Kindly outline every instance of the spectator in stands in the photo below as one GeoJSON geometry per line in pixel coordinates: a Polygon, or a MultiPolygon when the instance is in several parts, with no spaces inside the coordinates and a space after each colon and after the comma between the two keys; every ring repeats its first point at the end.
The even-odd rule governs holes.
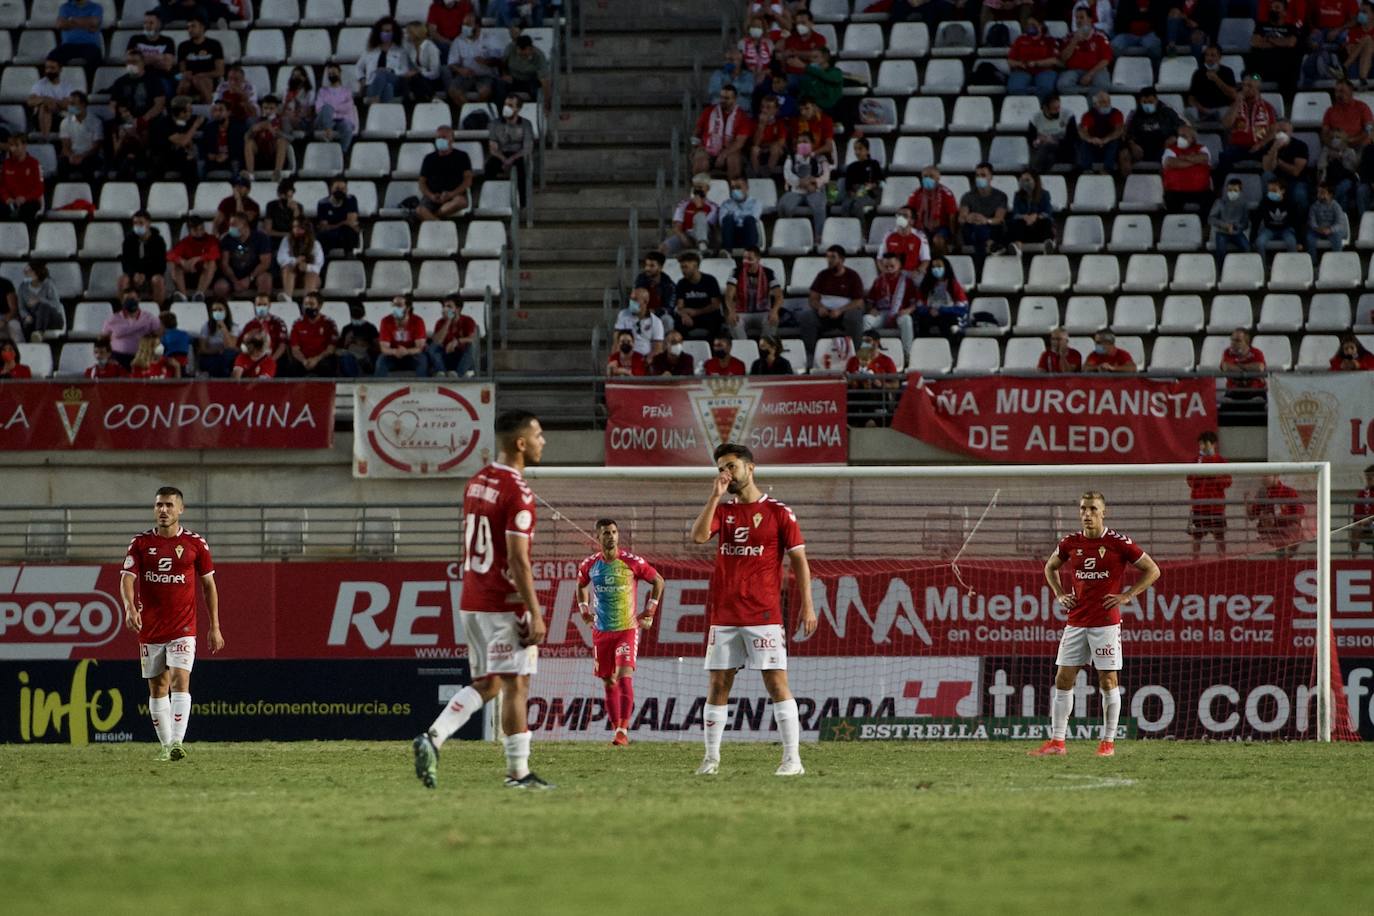
{"type": "Polygon", "coordinates": [[[1070,345],[1068,331],[1062,327],[1056,327],[1050,333],[1047,348],[1040,356],[1037,365],[1037,371],[1049,373],[1074,373],[1081,372],[1083,368],[1083,359],[1081,353],[1070,345]]]}
{"type": "Polygon", "coordinates": [[[674,325],[672,315],[674,310],[676,294],[676,284],[663,270],[666,259],[661,251],[650,251],[644,256],[641,273],[635,278],[634,287],[642,287],[649,291],[651,312],[660,318],[666,330],[671,330],[674,325]]]}
{"type": "Polygon", "coordinates": [[[37,343],[42,341],[45,331],[61,331],[66,323],[59,295],[45,264],[31,259],[24,270],[24,282],[17,286],[18,321],[22,338],[37,343]]]}
{"type": "Polygon", "coordinates": [[[295,199],[296,186],[294,178],[286,178],[278,183],[276,197],[267,204],[264,217],[258,226],[274,244],[278,244],[288,236],[295,221],[306,218],[302,207],[295,199]]]}
{"type": "Polygon", "coordinates": [[[630,330],[617,330],[615,337],[615,347],[607,362],[607,377],[642,376],[648,375],[648,368],[644,355],[636,351],[636,335],[630,330]]]}
{"type": "MultiPolygon", "coordinates": [[[[1322,157],[1325,161],[1324,178],[1332,184],[1338,201],[1347,209],[1352,209],[1355,202],[1354,188],[1358,182],[1361,157],[1370,146],[1370,140],[1374,133],[1374,116],[1367,105],[1354,97],[1354,86],[1347,80],[1338,81],[1333,92],[1332,103],[1323,116],[1320,135],[1323,148],[1322,157]]],[[[1288,171],[1276,167],[1275,174],[1288,171]]]]}
{"type": "Polygon", "coordinates": [[[421,220],[447,219],[469,208],[474,169],[468,154],[454,145],[452,127],[446,125],[438,127],[434,141],[435,151],[427,154],[422,162],[418,184],[421,201],[416,213],[421,220]]]}
{"type": "Polygon", "coordinates": [[[685,352],[682,333],[676,330],[667,332],[664,350],[652,357],[648,364],[646,374],[656,376],[690,377],[695,374],[695,361],[691,354],[685,352]]]}
{"type": "Polygon", "coordinates": [[[356,64],[357,92],[364,96],[365,103],[392,102],[403,92],[402,79],[408,68],[398,25],[392,16],[384,16],[376,21],[371,29],[364,52],[356,64]]]}
{"type": "Polygon", "coordinates": [[[857,136],[852,143],[853,157],[846,167],[844,173],[842,194],[839,204],[842,215],[862,219],[876,210],[881,198],[885,175],[882,165],[872,158],[868,140],[857,136]]]}
{"type": "Polygon", "coordinates": [[[1219,159],[1219,169],[1222,174],[1230,174],[1239,162],[1258,160],[1262,155],[1262,148],[1268,142],[1278,120],[1278,114],[1271,104],[1260,95],[1260,76],[1251,74],[1243,80],[1241,92],[1222,118],[1223,127],[1230,133],[1219,159]]]}
{"type": "Polygon", "coordinates": [[[978,165],[975,172],[974,188],[966,193],[960,201],[960,221],[963,246],[972,252],[976,264],[980,270],[989,251],[995,252],[1000,249],[1005,239],[1008,202],[1006,194],[992,185],[993,171],[990,163],[984,162],[978,165]]]}
{"type": "Polygon", "coordinates": [[[227,231],[233,216],[242,214],[251,226],[256,226],[261,216],[260,207],[251,195],[252,180],[247,174],[237,174],[231,180],[231,193],[219,202],[213,222],[213,229],[219,235],[227,231]]]}
{"type": "Polygon", "coordinates": [[[1196,132],[1191,125],[1184,123],[1179,126],[1177,134],[1162,153],[1161,164],[1165,206],[1168,212],[1179,212],[1194,205],[1201,211],[1207,211],[1212,201],[1212,174],[1210,150],[1197,141],[1196,132]]]}
{"type": "Polygon", "coordinates": [[[1126,373],[1138,372],[1138,368],[1132,356],[1124,349],[1116,346],[1116,338],[1112,332],[1104,330],[1094,334],[1094,348],[1083,364],[1083,372],[1126,373]]]}
{"type": "Polygon", "coordinates": [[[719,207],[718,216],[720,231],[721,247],[727,252],[732,252],[736,249],[757,246],[759,242],[762,217],[762,204],[756,199],[750,197],[748,191],[748,181],[738,177],[730,182],[731,188],[729,196],[719,207]]]}
{"type": "Polygon", "coordinates": [[[112,111],[118,116],[124,115],[120,108],[127,109],[127,115],[144,122],[150,121],[162,113],[168,102],[163,81],[156,73],[149,71],[142,53],[132,49],[125,54],[126,72],[113,83],[109,90],[112,111]]]}
{"type": "Polygon", "coordinates": [[[175,289],[174,298],[178,301],[203,301],[216,275],[221,255],[218,239],[212,234],[205,232],[204,223],[199,219],[190,219],[186,233],[167,255],[175,289]],[[196,288],[193,294],[188,291],[187,275],[195,276],[196,288]]]}
{"type": "Polygon", "coordinates": [[[127,375],[127,370],[118,362],[114,360],[112,356],[110,340],[106,337],[100,337],[93,345],[94,363],[86,369],[84,374],[86,378],[97,380],[107,378],[119,378],[127,375]]]}
{"type": "Polygon", "coordinates": [[[67,0],[58,7],[57,27],[60,31],[60,45],[49,54],[49,59],[65,66],[77,61],[90,72],[103,63],[104,53],[101,32],[103,21],[103,8],[92,0],[67,0]]]}
{"type": "Polygon", "coordinates": [[[1204,46],[1212,32],[1216,30],[1215,10],[1209,9],[1210,0],[1172,0],[1168,10],[1166,24],[1166,51],[1170,56],[1187,54],[1200,59],[1204,52],[1204,46]]]}
{"type": "Polygon", "coordinates": [[[88,97],[84,92],[76,91],[71,94],[59,130],[61,145],[58,167],[58,175],[61,180],[92,183],[104,176],[104,165],[101,155],[104,133],[103,124],[100,118],[89,111],[88,97]]]}
{"type": "Polygon", "coordinates": [[[1278,247],[1288,250],[1296,250],[1298,246],[1297,236],[1300,214],[1286,198],[1282,183],[1272,179],[1268,184],[1264,200],[1262,200],[1257,214],[1255,246],[1262,258],[1266,258],[1271,250],[1278,247]]]}
{"type": "MultiPolygon", "coordinates": [[[[1318,184],[1317,199],[1308,209],[1306,247],[1315,262],[1320,256],[1320,249],[1326,249],[1338,252],[1343,249],[1350,236],[1350,226],[1346,213],[1335,201],[1332,187],[1327,181],[1318,184]]],[[[1293,210],[1301,215],[1302,210],[1294,204],[1293,210]]]]}
{"type": "Polygon", "coordinates": [[[863,325],[865,332],[877,332],[883,329],[896,328],[902,341],[904,353],[909,353],[915,334],[914,316],[920,301],[919,280],[914,278],[903,269],[903,256],[897,251],[888,250],[880,257],[881,271],[866,294],[866,312],[863,325]]]}
{"type": "Polygon", "coordinates": [[[1059,42],[1047,32],[1042,21],[1034,16],[1026,18],[1025,29],[1012,43],[1008,53],[1009,73],[1007,83],[1007,94],[1012,95],[1035,94],[1043,103],[1056,91],[1061,63],[1059,56],[1059,42]]]}
{"type": "Polygon", "coordinates": [[[129,36],[124,52],[136,52],[143,57],[147,71],[155,75],[162,81],[165,93],[170,95],[174,89],[173,73],[177,66],[177,47],[175,41],[169,36],[162,34],[163,23],[155,11],[148,11],[143,16],[143,32],[129,36]]]}
{"type": "MultiPolygon", "coordinates": [[[[1278,179],[1284,186],[1286,195],[1292,205],[1299,210],[1306,209],[1311,197],[1309,187],[1311,177],[1309,148],[1306,143],[1294,135],[1291,121],[1281,120],[1276,123],[1272,141],[1265,148],[1261,163],[1265,180],[1278,179]]],[[[1352,187],[1357,176],[1353,171],[1350,176],[1352,187]]]]}
{"type": "Polygon", "coordinates": [[[732,85],[721,90],[719,103],[705,107],[698,118],[695,134],[690,141],[693,147],[692,169],[696,173],[710,173],[712,169],[725,172],[730,179],[743,175],[743,149],[753,133],[753,126],[748,116],[738,105],[736,91],[732,85]]]}
{"type": "Polygon", "coordinates": [[[1161,161],[1167,142],[1176,137],[1182,122],[1178,113],[1161,101],[1155,88],[1151,86],[1140,91],[1137,96],[1137,106],[1128,118],[1118,159],[1120,172],[1123,176],[1131,173],[1136,162],[1146,161],[1152,163],[1161,161]]]}
{"type": "MultiPolygon", "coordinates": [[[[1374,371],[1374,355],[1360,341],[1356,335],[1350,332],[1345,332],[1340,335],[1337,351],[1330,360],[1330,371],[1374,371]]],[[[1366,479],[1369,483],[1370,472],[1366,469],[1366,479]]]]}
{"type": "Polygon", "coordinates": [[[1063,110],[1060,97],[1057,92],[1048,95],[1042,100],[1040,109],[1029,122],[1027,137],[1031,152],[1031,167],[1038,173],[1050,172],[1057,164],[1069,161],[1069,155],[1073,146],[1070,130],[1073,125],[1073,117],[1063,110]]]}
{"type": "Polygon", "coordinates": [[[883,255],[894,254],[898,256],[902,270],[913,274],[912,281],[919,282],[927,266],[931,253],[930,244],[922,231],[915,227],[912,213],[909,207],[904,206],[898,210],[894,218],[894,228],[884,236],[879,246],[879,250],[883,255]]]}
{"type": "Polygon", "coordinates": [[[753,134],[750,143],[750,174],[756,177],[775,177],[780,171],[782,162],[787,153],[788,127],[780,113],[778,99],[774,96],[764,96],[757,106],[758,116],[754,123],[753,134]]]}
{"type": "Polygon", "coordinates": [[[280,181],[288,152],[289,144],[284,122],[279,110],[279,100],[274,96],[268,95],[262,100],[260,117],[248,128],[244,145],[245,168],[250,173],[256,172],[258,160],[273,162],[273,181],[280,181]]]}
{"type": "Polygon", "coordinates": [[[906,208],[910,210],[915,228],[924,234],[930,243],[932,255],[944,256],[953,241],[959,215],[959,205],[950,189],[941,183],[939,170],[932,165],[922,170],[920,186],[915,190],[906,202],[906,208]]]}
{"type": "Polygon", "coordinates": [[[546,113],[551,108],[550,67],[546,54],[534,45],[530,35],[520,35],[506,48],[503,60],[504,71],[495,89],[503,99],[514,92],[527,95],[533,100],[542,93],[546,113]]]}
{"type": "Polygon", "coordinates": [[[404,45],[405,67],[403,81],[404,96],[411,102],[429,102],[443,88],[445,68],[443,59],[437,44],[429,38],[426,24],[414,20],[405,27],[405,41],[404,45]]]}
{"type": "Polygon", "coordinates": [[[438,45],[441,51],[447,52],[451,46],[462,34],[463,28],[475,14],[474,5],[470,0],[433,0],[427,12],[426,23],[428,37],[438,45]]]}
{"type": "Polygon", "coordinates": [[[1060,94],[1105,91],[1110,88],[1111,80],[1109,71],[1113,56],[1108,39],[1094,27],[1092,19],[1087,9],[1078,6],[1074,15],[1074,30],[1061,44],[1059,56],[1063,69],[1058,78],[1057,87],[1060,94]]]}
{"type": "Polygon", "coordinates": [[[703,375],[708,376],[746,376],[747,368],[741,360],[731,355],[732,343],[732,337],[728,330],[722,329],[714,333],[711,340],[712,350],[712,356],[703,364],[703,375]]]}
{"type": "MultiPolygon", "coordinates": [[[[1359,11],[1344,31],[1343,59],[1345,64],[1343,74],[1352,79],[1359,79],[1364,88],[1369,88],[1371,67],[1374,67],[1374,4],[1366,2],[1360,5],[1359,11]]],[[[1327,26],[1330,33],[1339,35],[1342,25],[1327,26]]]]}
{"type": "Polygon", "coordinates": [[[783,297],[781,286],[772,269],[762,264],[762,254],[758,246],[747,246],[740,262],[727,284],[724,301],[726,314],[734,317],[733,335],[740,340],[752,334],[775,335],[780,321],[783,297]]]}
{"type": "Polygon", "coordinates": [[[663,324],[650,308],[650,296],[648,288],[637,287],[632,290],[629,303],[618,313],[615,325],[615,331],[630,331],[633,336],[633,347],[635,352],[645,358],[651,357],[662,351],[665,334],[663,324]]]}
{"type": "Polygon", "coordinates": [[[120,299],[128,292],[144,296],[160,305],[166,301],[166,289],[165,276],[167,265],[167,249],[165,241],[156,227],[152,225],[151,218],[147,210],[139,210],[133,214],[130,232],[125,236],[121,254],[121,266],[122,272],[117,281],[117,291],[120,299]]]}
{"type": "Polygon", "coordinates": [[[474,319],[462,313],[463,302],[458,295],[446,295],[441,302],[441,317],[435,327],[428,346],[429,358],[436,375],[446,374],[452,377],[470,376],[475,373],[477,366],[479,329],[474,319]]]}
{"type": "Polygon", "coordinates": [[[752,98],[751,111],[755,113],[761,113],[764,100],[772,97],[776,102],[778,107],[777,116],[785,122],[790,122],[799,115],[800,101],[795,92],[789,87],[787,75],[780,61],[775,60],[770,66],[770,78],[757,84],[752,98]]]}
{"type": "Polygon", "coordinates": [[[969,298],[945,257],[932,257],[929,268],[920,283],[918,292],[919,300],[915,314],[916,332],[919,336],[942,335],[948,338],[953,338],[962,333],[969,319],[969,298]]]}
{"type": "Polygon", "coordinates": [[[1266,363],[1263,352],[1251,345],[1252,335],[1246,328],[1236,328],[1231,333],[1229,347],[1222,353],[1219,369],[1227,377],[1226,396],[1233,398],[1246,398],[1264,395],[1267,386],[1265,377],[1266,363]]]}
{"type": "Polygon", "coordinates": [[[216,300],[209,305],[209,319],[204,325],[196,342],[197,365],[200,372],[212,378],[228,378],[232,371],[239,349],[238,339],[233,330],[233,320],[225,300],[216,300]]]}
{"type": "Polygon", "coordinates": [[[1295,556],[1303,540],[1303,517],[1306,512],[1301,497],[1297,490],[1283,483],[1277,475],[1265,475],[1260,486],[1246,503],[1246,516],[1255,521],[1260,539],[1270,546],[1277,548],[1277,556],[1281,559],[1295,556]]]}
{"type": "Polygon", "coordinates": [[[1011,215],[1008,221],[1008,238],[1015,254],[1020,255],[1024,244],[1042,244],[1047,252],[1053,251],[1055,238],[1054,209],[1050,193],[1044,188],[1039,175],[1028,168],[1022,172],[1018,180],[1018,189],[1013,198],[1011,215]]]}
{"type": "Polygon", "coordinates": [[[529,165],[534,143],[534,134],[531,122],[520,114],[524,104],[519,96],[509,95],[503,102],[500,118],[491,120],[488,132],[488,156],[484,169],[484,176],[487,180],[514,179],[522,208],[527,202],[527,186],[529,165]]]}
{"type": "Polygon", "coordinates": [[[499,33],[488,33],[482,29],[479,18],[470,11],[462,24],[460,33],[448,48],[446,86],[451,103],[459,106],[470,100],[486,102],[493,96],[504,55],[504,37],[499,33]]]}
{"type": "Polygon", "coordinates": [[[30,368],[22,363],[21,355],[15,342],[8,340],[0,341],[0,380],[19,380],[32,378],[32,372],[30,368]]]}
{"type": "Polygon", "coordinates": [[[372,374],[379,351],[380,331],[366,318],[364,305],[355,302],[349,305],[350,323],[341,329],[337,352],[341,376],[352,378],[372,374]]]}
{"type": "Polygon", "coordinates": [[[309,291],[303,298],[301,316],[292,325],[289,338],[290,359],[281,367],[281,374],[288,376],[307,376],[331,378],[337,375],[336,349],[339,335],[337,327],[332,319],[323,315],[319,295],[309,291]]]}
{"type": "Polygon", "coordinates": [[[160,340],[163,358],[174,368],[174,376],[179,377],[187,375],[192,340],[189,332],[179,329],[177,316],[170,311],[162,311],[158,316],[163,328],[160,340]]]}
{"type": "Polygon", "coordinates": [[[324,83],[315,94],[315,126],[317,138],[327,142],[337,140],[344,154],[347,155],[359,127],[359,118],[352,91],[342,82],[342,72],[337,64],[330,64],[326,69],[324,83]]]}
{"type": "Polygon", "coordinates": [[[1213,246],[1218,269],[1223,266],[1224,259],[1229,249],[1244,252],[1250,251],[1248,232],[1250,221],[1249,207],[1242,195],[1242,182],[1236,177],[1227,181],[1224,193],[1220,195],[1210,210],[1208,221],[1213,234],[1213,246]]]}
{"type": "Polygon", "coordinates": [[[214,172],[226,172],[237,176],[243,166],[245,132],[243,123],[230,118],[228,107],[222,101],[211,104],[209,119],[204,125],[199,138],[199,158],[205,175],[214,172]]]}
{"type": "MultiPolygon", "coordinates": [[[[876,390],[894,390],[900,387],[900,379],[896,377],[899,371],[895,363],[881,348],[881,335],[876,331],[866,331],[854,356],[850,357],[844,371],[848,377],[847,386],[853,392],[876,390]]],[[[860,395],[859,400],[872,411],[876,405],[860,395]]],[[[867,425],[874,425],[874,421],[870,418],[867,425]]]]}
{"type": "Polygon", "coordinates": [[[225,60],[222,45],[216,40],[207,36],[205,19],[193,18],[187,22],[188,39],[180,44],[177,54],[180,77],[177,91],[179,95],[187,95],[202,103],[212,101],[217,86],[225,74],[225,60]]]}
{"type": "Polygon", "coordinates": [[[265,293],[260,293],[254,296],[253,316],[244,327],[240,335],[241,339],[260,334],[265,338],[268,352],[277,363],[285,361],[289,340],[289,332],[285,321],[271,311],[271,296],[265,293]]]}
{"type": "Polygon", "coordinates": [[[27,140],[23,133],[17,133],[9,140],[9,154],[0,165],[0,216],[33,224],[43,208],[45,187],[40,164],[36,158],[28,154],[27,140]]]}
{"type": "Polygon", "coordinates": [[[1157,69],[1163,53],[1162,36],[1166,35],[1167,9],[1157,0],[1120,0],[1117,4],[1111,46],[1116,55],[1120,56],[1137,49],[1145,51],[1157,69]]]}
{"type": "Polygon", "coordinates": [[[798,116],[794,119],[791,126],[792,136],[798,139],[802,133],[808,133],[812,139],[814,150],[817,154],[826,157],[832,164],[839,162],[838,149],[834,141],[835,131],[834,120],[820,109],[813,100],[804,98],[800,104],[798,116]]]}
{"type": "Polygon", "coordinates": [[[688,250],[678,257],[683,277],[676,284],[674,324],[685,335],[695,337],[709,337],[727,327],[727,316],[724,310],[723,297],[719,283],[715,276],[701,272],[701,257],[697,252],[688,250]]]}
{"type": "Polygon", "coordinates": [[[377,360],[375,374],[378,378],[388,376],[391,371],[413,369],[418,377],[427,378],[434,369],[427,352],[427,334],[423,319],[413,313],[412,305],[406,296],[393,296],[390,313],[382,319],[379,334],[381,354],[377,360]]]}
{"type": "Polygon", "coordinates": [[[1247,67],[1267,81],[1277,83],[1284,95],[1291,95],[1295,88],[1301,71],[1304,48],[1300,39],[1305,27],[1300,17],[1289,18],[1286,0],[1268,0],[1267,15],[1260,15],[1252,36],[1250,52],[1247,56],[1247,67]]]}
{"type": "Polygon", "coordinates": [[[1239,95],[1236,76],[1230,67],[1221,63],[1222,53],[1219,46],[1210,43],[1204,51],[1203,66],[1196,70],[1191,79],[1186,99],[1185,117],[1196,126],[1201,123],[1221,122],[1239,95]]]}
{"type": "Polygon", "coordinates": [[[191,99],[180,95],[172,100],[169,113],[156,117],[147,131],[147,148],[145,157],[144,140],[139,131],[138,122],[133,122],[129,132],[124,134],[123,139],[128,147],[120,152],[122,172],[137,172],[142,170],[145,158],[154,160],[157,171],[164,175],[174,175],[185,183],[199,181],[201,168],[199,138],[205,119],[193,114],[191,99]]]}
{"type": "Polygon", "coordinates": [[[949,20],[971,20],[972,8],[973,4],[966,0],[891,0],[891,14],[893,22],[922,21],[932,30],[936,29],[939,23],[949,20]]]}
{"type": "Polygon", "coordinates": [[[720,90],[727,85],[734,86],[739,96],[751,98],[755,87],[755,73],[744,66],[742,52],[736,47],[726,49],[724,62],[720,68],[712,73],[708,86],[708,102],[713,104],[718,101],[720,90]]]}
{"type": "Polygon", "coordinates": [[[341,251],[347,256],[353,253],[361,244],[358,202],[355,196],[348,193],[346,177],[339,175],[332,180],[330,195],[317,203],[316,237],[326,252],[341,251]]]}
{"type": "Polygon", "coordinates": [[[784,163],[785,192],[778,200],[778,213],[784,217],[797,217],[804,209],[809,213],[813,226],[814,237],[819,240],[821,236],[828,209],[828,188],[830,183],[832,162],[814,150],[811,133],[803,131],[797,135],[794,152],[784,163]]]}
{"type": "Polygon", "coordinates": [[[1115,171],[1119,163],[1121,141],[1125,134],[1125,120],[1121,111],[1113,106],[1109,93],[1104,90],[1096,93],[1091,107],[1078,121],[1077,163],[1079,168],[1085,171],[1090,169],[1099,174],[1115,171]]]}
{"type": "Polygon", "coordinates": [[[258,116],[258,104],[255,86],[247,81],[245,69],[241,66],[236,64],[227,68],[224,78],[216,84],[212,101],[224,103],[231,119],[237,122],[246,129],[249,122],[258,116]]]}
{"type": "Polygon", "coordinates": [[[815,30],[814,23],[809,12],[805,10],[800,10],[795,13],[791,30],[775,48],[790,79],[800,79],[811,59],[811,52],[820,49],[826,49],[826,38],[815,30]]]}
{"type": "Polygon", "coordinates": [[[292,301],[298,281],[307,295],[319,289],[325,260],[324,249],[315,236],[313,227],[303,215],[294,221],[288,237],[282,239],[276,251],[276,260],[281,272],[283,296],[287,301],[292,301]]]}
{"type": "Polygon", "coordinates": [[[242,335],[241,352],[236,357],[231,373],[233,379],[275,378],[277,371],[277,361],[269,351],[263,334],[246,332],[242,335]]]}
{"type": "Polygon", "coordinates": [[[102,326],[101,336],[110,339],[114,358],[125,368],[129,367],[138,348],[139,342],[145,335],[158,335],[161,331],[161,324],[158,318],[150,312],[142,311],[138,299],[133,296],[126,296],[122,302],[122,308],[115,310],[102,326]]]}
{"type": "Polygon", "coordinates": [[[856,119],[856,108],[843,96],[845,74],[835,63],[832,53],[824,47],[812,52],[811,61],[804,70],[800,84],[800,94],[803,99],[812,101],[820,112],[851,129],[856,119]]]}
{"type": "MultiPolygon", "coordinates": [[[[751,15],[747,22],[744,36],[738,44],[742,65],[752,76],[752,80],[758,87],[770,83],[772,77],[770,65],[773,59],[773,42],[766,36],[765,19],[759,15],[751,15]]],[[[714,91],[718,93],[720,87],[715,87],[714,91]]]]}
{"type": "Polygon", "coordinates": [[[51,55],[44,63],[42,74],[30,90],[25,104],[31,118],[31,122],[39,133],[46,136],[53,132],[54,117],[58,119],[57,124],[64,113],[73,89],[62,77],[62,64],[51,55]]]}
{"type": "Polygon", "coordinates": [[[219,276],[215,284],[217,295],[228,299],[235,293],[256,291],[261,294],[270,294],[273,287],[273,250],[270,240],[264,233],[255,230],[245,214],[237,212],[231,219],[227,232],[219,240],[220,255],[219,276]]]}
{"type": "Polygon", "coordinates": [[[856,345],[862,333],[865,291],[860,276],[845,264],[846,254],[842,246],[832,245],[826,251],[827,268],[817,274],[810,287],[808,307],[799,312],[799,322],[807,356],[807,370],[814,364],[817,341],[822,334],[842,333],[856,345]]]}
{"type": "Polygon", "coordinates": [[[711,179],[709,173],[698,173],[692,177],[692,187],[688,197],[676,205],[672,218],[670,234],[659,248],[665,255],[675,255],[685,250],[696,248],[701,252],[709,250],[711,229],[718,223],[718,206],[707,197],[711,179]]]}
{"type": "Polygon", "coordinates": [[[775,336],[770,335],[760,338],[759,343],[759,356],[750,367],[749,374],[753,376],[764,375],[794,375],[794,370],[788,359],[784,356],[781,341],[775,336]]]}
{"type": "Polygon", "coordinates": [[[313,128],[316,120],[315,101],[315,91],[312,77],[305,67],[294,66],[289,74],[286,91],[282,99],[281,116],[283,132],[290,142],[307,136],[313,128]]]}

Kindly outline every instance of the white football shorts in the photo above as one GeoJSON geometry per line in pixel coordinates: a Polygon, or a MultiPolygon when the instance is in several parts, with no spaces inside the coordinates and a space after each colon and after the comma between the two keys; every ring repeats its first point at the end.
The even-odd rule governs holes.
{"type": "Polygon", "coordinates": [[[491,674],[533,675],[537,669],[537,646],[521,646],[522,621],[529,613],[459,611],[467,643],[472,679],[491,674]]]}
{"type": "Polygon", "coordinates": [[[1060,666],[1084,667],[1090,664],[1098,670],[1118,671],[1122,669],[1121,624],[1100,627],[1085,627],[1066,626],[1062,636],[1056,664],[1060,666]]]}
{"type": "Polygon", "coordinates": [[[782,626],[777,624],[758,626],[711,626],[709,631],[704,666],[706,670],[721,670],[747,668],[755,670],[787,670],[786,642],[782,626]]]}
{"type": "Polygon", "coordinates": [[[168,668],[176,668],[191,671],[195,660],[196,641],[194,637],[185,636],[164,644],[150,644],[140,643],[140,656],[143,678],[148,679],[159,676],[168,668]]]}

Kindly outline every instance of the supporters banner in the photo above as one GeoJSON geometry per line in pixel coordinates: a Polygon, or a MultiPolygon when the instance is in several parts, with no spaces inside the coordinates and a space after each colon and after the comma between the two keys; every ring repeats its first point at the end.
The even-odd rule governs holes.
{"type": "Polygon", "coordinates": [[[490,383],[415,383],[359,384],[354,391],[353,473],[356,478],[449,478],[470,476],[493,458],[494,388],[490,383]]]}
{"type": "Polygon", "coordinates": [[[1152,463],[1193,461],[1196,457],[1196,436],[1217,426],[1215,383],[1211,378],[1160,379],[1087,376],[1044,378],[1012,376],[926,380],[912,372],[893,419],[893,428],[931,445],[950,451],[998,463],[1152,463]]]}
{"type": "Polygon", "coordinates": [[[188,380],[177,382],[122,382],[108,380],[0,385],[0,450],[154,450],[260,448],[283,449],[320,449],[332,446],[335,388],[333,382],[221,381],[188,380]]]}
{"type": "Polygon", "coordinates": [[[615,466],[711,464],[713,449],[725,442],[743,443],[753,451],[757,460],[765,464],[845,464],[848,458],[846,386],[843,379],[767,379],[732,376],[717,376],[649,384],[607,383],[606,465],[615,466]]]}
{"type": "Polygon", "coordinates": [[[1268,460],[1273,461],[1330,461],[1336,476],[1335,485],[1355,485],[1364,468],[1374,463],[1374,372],[1336,372],[1308,375],[1279,373],[1271,376],[1268,406],[1268,460]]]}

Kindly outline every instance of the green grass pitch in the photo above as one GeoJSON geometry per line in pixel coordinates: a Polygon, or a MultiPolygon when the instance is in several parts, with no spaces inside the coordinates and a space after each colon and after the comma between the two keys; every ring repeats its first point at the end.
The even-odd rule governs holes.
{"type": "Polygon", "coordinates": [[[368,913],[555,914],[1042,913],[1368,913],[1374,905],[1374,750],[1358,745],[1123,743],[1115,760],[1096,759],[1086,741],[1071,745],[1069,759],[1028,760],[1026,742],[965,745],[827,744],[802,748],[808,775],[791,781],[773,777],[778,748],[727,742],[719,777],[696,778],[697,743],[610,746],[535,743],[531,763],[559,788],[546,794],[503,789],[501,751],[491,744],[451,743],[442,758],[438,791],[421,789],[405,743],[193,744],[186,762],[155,764],[149,744],[99,747],[0,746],[0,912],[17,913],[368,913]]]}

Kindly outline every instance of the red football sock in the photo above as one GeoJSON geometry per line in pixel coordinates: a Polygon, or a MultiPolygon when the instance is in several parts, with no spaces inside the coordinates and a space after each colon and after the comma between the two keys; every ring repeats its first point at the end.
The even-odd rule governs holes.
{"type": "Polygon", "coordinates": [[[621,691],[618,682],[605,682],[605,706],[607,717],[613,728],[618,726],[619,713],[621,708],[621,691]]]}
{"type": "Polygon", "coordinates": [[[628,730],[634,703],[634,695],[633,682],[631,676],[623,676],[619,679],[620,699],[621,703],[620,710],[620,726],[628,730]]]}

